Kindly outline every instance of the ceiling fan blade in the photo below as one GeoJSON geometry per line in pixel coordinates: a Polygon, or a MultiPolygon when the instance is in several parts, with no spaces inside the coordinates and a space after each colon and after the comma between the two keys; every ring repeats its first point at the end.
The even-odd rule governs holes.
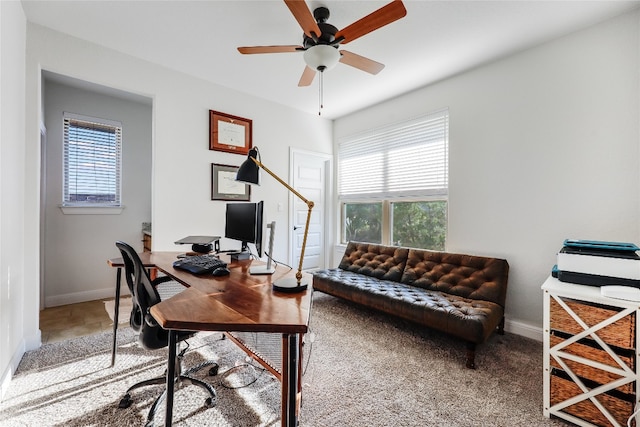
{"type": "Polygon", "coordinates": [[[283,0],[307,36],[314,38],[320,37],[322,33],[316,21],[304,0],[283,0]],[[315,33],[315,36],[310,33],[315,33]]]}
{"type": "Polygon", "coordinates": [[[274,46],[259,46],[239,47],[237,48],[240,53],[245,54],[252,54],[275,53],[281,53],[296,52],[305,49],[301,46],[297,45],[276,45],[274,46]]]}
{"type": "Polygon", "coordinates": [[[406,16],[407,12],[401,0],[394,0],[394,1],[364,17],[339,31],[334,35],[337,40],[343,38],[341,43],[345,44],[397,20],[406,16]]]}
{"type": "Polygon", "coordinates": [[[311,68],[307,66],[305,68],[298,84],[299,87],[307,86],[311,85],[316,73],[316,71],[311,68]]]}
{"type": "Polygon", "coordinates": [[[339,62],[359,69],[374,75],[379,73],[385,66],[384,64],[375,61],[351,52],[343,50],[340,50],[341,56],[339,62]]]}

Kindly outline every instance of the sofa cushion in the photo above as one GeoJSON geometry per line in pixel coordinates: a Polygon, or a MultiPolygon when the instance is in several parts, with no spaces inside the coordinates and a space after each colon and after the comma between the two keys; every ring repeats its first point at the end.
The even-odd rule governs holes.
{"type": "Polygon", "coordinates": [[[408,259],[401,279],[402,283],[430,290],[445,292],[449,294],[477,300],[491,301],[504,307],[505,303],[509,265],[506,260],[502,259],[424,250],[410,249],[408,259]]]}
{"type": "Polygon", "coordinates": [[[500,322],[504,313],[503,309],[500,305],[486,301],[480,301],[391,281],[382,280],[339,269],[329,269],[315,272],[313,282],[314,289],[407,319],[437,330],[453,334],[470,342],[481,343],[488,337],[500,322]]]}
{"type": "Polygon", "coordinates": [[[406,248],[394,247],[364,243],[353,242],[349,242],[344,255],[340,263],[339,268],[348,271],[384,280],[400,281],[404,270],[409,250],[406,248]]]}

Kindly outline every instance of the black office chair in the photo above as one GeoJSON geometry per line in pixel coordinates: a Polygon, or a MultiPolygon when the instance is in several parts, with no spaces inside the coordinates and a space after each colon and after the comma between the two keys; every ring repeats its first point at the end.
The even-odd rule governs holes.
{"type": "MultiPolygon", "coordinates": [[[[157,286],[173,279],[164,275],[152,281],[137,253],[131,246],[119,240],[116,245],[122,255],[125,267],[125,276],[132,298],[133,306],[130,317],[130,326],[138,335],[140,344],[146,349],[150,350],[163,348],[168,346],[168,331],[161,328],[149,312],[150,308],[161,301],[157,286]]],[[[210,395],[205,401],[206,408],[215,406],[216,393],[214,388],[206,382],[191,377],[188,375],[210,365],[209,375],[217,375],[218,365],[214,362],[204,362],[186,371],[181,371],[181,361],[187,348],[178,353],[175,381],[196,385],[206,390],[210,395]]],[[[166,371],[164,376],[143,381],[129,387],[119,404],[119,408],[127,408],[132,404],[131,392],[138,388],[150,385],[166,384],[166,371]]],[[[156,410],[166,395],[166,387],[152,405],[147,418],[147,425],[152,425],[156,410]]],[[[177,339],[177,346],[186,339],[193,336],[196,332],[186,331],[179,331],[177,339]]]]}

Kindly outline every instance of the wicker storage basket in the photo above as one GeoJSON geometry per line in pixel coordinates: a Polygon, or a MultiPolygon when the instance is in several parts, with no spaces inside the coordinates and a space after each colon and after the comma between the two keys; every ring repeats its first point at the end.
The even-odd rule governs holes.
{"type": "MultiPolygon", "coordinates": [[[[618,375],[581,363],[566,359],[562,359],[567,365],[577,376],[591,380],[600,384],[606,384],[621,378],[618,375]]],[[[621,369],[620,367],[607,352],[599,348],[594,348],[593,346],[576,342],[562,349],[562,351],[611,366],[621,369]]],[[[616,352],[619,358],[630,368],[635,371],[635,356],[631,350],[623,352],[616,352]]],[[[635,393],[635,382],[632,382],[617,388],[620,392],[631,394],[635,393]]],[[[551,348],[565,340],[561,337],[554,335],[553,330],[550,339],[551,348]]],[[[550,360],[551,366],[556,368],[563,369],[553,356],[550,360]]],[[[588,343],[592,340],[584,340],[588,343]]]]}
{"type": "MultiPolygon", "coordinates": [[[[588,399],[586,399],[563,409],[562,411],[601,427],[608,427],[613,426],[601,411],[588,399]]],[[[633,409],[634,403],[608,394],[600,394],[595,397],[611,414],[620,426],[626,426],[628,417],[633,413],[633,409]]],[[[556,375],[563,372],[559,370],[554,370],[550,377],[551,381],[550,403],[552,406],[582,393],[579,387],[573,382],[556,375]]],[[[636,426],[635,419],[630,425],[636,426]]]]}
{"type": "MultiPolygon", "coordinates": [[[[607,344],[629,349],[635,348],[635,314],[630,314],[617,321],[598,330],[596,333],[607,344]]],[[[581,302],[569,299],[562,299],[588,326],[592,326],[610,318],[622,310],[619,308],[581,302]]],[[[550,301],[550,326],[552,330],[563,331],[572,334],[576,334],[585,331],[563,308],[553,297],[550,301]]]]}

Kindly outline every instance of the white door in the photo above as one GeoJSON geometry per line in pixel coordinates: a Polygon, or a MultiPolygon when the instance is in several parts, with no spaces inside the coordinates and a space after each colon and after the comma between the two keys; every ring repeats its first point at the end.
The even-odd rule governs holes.
{"type": "MultiPolygon", "coordinates": [[[[290,181],[296,190],[307,199],[315,203],[311,215],[303,265],[303,269],[309,269],[324,268],[326,248],[325,241],[326,199],[328,191],[328,178],[331,167],[331,156],[324,154],[295,149],[290,149],[291,174],[290,181]]],[[[293,265],[294,269],[298,268],[308,210],[307,204],[292,194],[290,231],[293,265]]]]}

